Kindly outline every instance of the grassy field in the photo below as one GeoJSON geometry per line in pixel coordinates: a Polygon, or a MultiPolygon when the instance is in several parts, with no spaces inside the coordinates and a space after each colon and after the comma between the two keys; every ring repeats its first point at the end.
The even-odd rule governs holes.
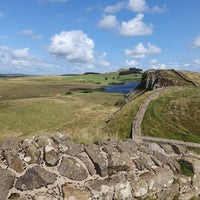
{"type": "MultiPolygon", "coordinates": [[[[70,137],[74,140],[80,142],[90,142],[111,139],[125,139],[130,137],[131,131],[132,123],[140,106],[144,99],[150,95],[152,91],[146,92],[130,101],[122,107],[120,106],[124,101],[124,95],[117,93],[107,93],[100,90],[99,88],[104,85],[115,84],[131,81],[140,81],[141,75],[126,75],[120,76],[116,73],[61,76],[35,76],[11,78],[0,78],[0,139],[12,137],[25,137],[33,135],[48,134],[54,134],[58,131],[70,137]],[[119,106],[116,106],[117,101],[119,106]]],[[[196,142],[200,142],[200,89],[192,87],[184,86],[166,92],[157,99],[151,102],[148,108],[143,121],[142,127],[144,136],[145,135],[196,142]]],[[[200,84],[199,74],[188,72],[182,72],[184,75],[200,84]]],[[[170,72],[173,77],[175,73],[170,72]]]]}
{"type": "Polygon", "coordinates": [[[196,142],[200,143],[200,89],[192,87],[184,87],[175,90],[171,90],[166,92],[157,99],[152,101],[147,109],[142,125],[143,133],[144,135],[174,139],[186,141],[196,142]]]}
{"type": "Polygon", "coordinates": [[[0,79],[0,138],[13,137],[21,137],[47,133],[48,134],[54,134],[57,130],[67,135],[73,139],[80,142],[90,142],[98,140],[104,140],[110,138],[109,134],[102,133],[101,129],[105,126],[105,122],[120,108],[114,105],[118,101],[124,98],[122,94],[101,92],[96,89],[101,86],[113,83],[117,84],[122,82],[131,81],[136,81],[141,77],[139,76],[129,75],[119,76],[115,73],[108,74],[81,75],[71,76],[33,76],[29,77],[7,78],[0,79]]]}

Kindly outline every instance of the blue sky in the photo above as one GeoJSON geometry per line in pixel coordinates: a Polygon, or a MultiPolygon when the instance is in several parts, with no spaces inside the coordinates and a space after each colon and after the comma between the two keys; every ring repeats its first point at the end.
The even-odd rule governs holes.
{"type": "Polygon", "coordinates": [[[52,74],[77,73],[82,73],[87,71],[104,72],[115,71],[121,68],[139,67],[145,70],[152,68],[157,69],[165,69],[170,68],[200,72],[200,27],[199,23],[200,15],[200,0],[172,0],[174,1],[159,0],[81,0],[2,0],[0,6],[0,73],[52,74]]]}

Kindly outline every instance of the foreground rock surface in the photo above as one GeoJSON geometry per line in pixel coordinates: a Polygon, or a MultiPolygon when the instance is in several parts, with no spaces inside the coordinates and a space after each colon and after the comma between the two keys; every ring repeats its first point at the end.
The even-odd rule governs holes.
{"type": "Polygon", "coordinates": [[[46,135],[30,138],[23,141],[16,142],[7,140],[0,142],[0,200],[12,199],[21,200],[98,200],[117,200],[148,199],[168,200],[179,199],[198,199],[200,192],[200,156],[196,153],[176,150],[186,148],[181,146],[174,148],[174,144],[163,144],[146,142],[138,144],[132,141],[115,141],[101,142],[87,145],[74,143],[61,134],[51,137],[46,135]]]}

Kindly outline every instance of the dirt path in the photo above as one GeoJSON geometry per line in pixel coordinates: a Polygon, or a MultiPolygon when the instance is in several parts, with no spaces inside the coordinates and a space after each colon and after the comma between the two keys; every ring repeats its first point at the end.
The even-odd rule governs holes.
{"type": "Polygon", "coordinates": [[[144,116],[147,108],[150,102],[155,99],[158,98],[159,95],[163,92],[167,90],[169,90],[169,88],[159,88],[161,89],[156,89],[154,93],[149,96],[149,97],[144,100],[139,109],[136,115],[135,119],[132,124],[132,139],[137,138],[142,136],[142,132],[141,127],[144,116]]]}

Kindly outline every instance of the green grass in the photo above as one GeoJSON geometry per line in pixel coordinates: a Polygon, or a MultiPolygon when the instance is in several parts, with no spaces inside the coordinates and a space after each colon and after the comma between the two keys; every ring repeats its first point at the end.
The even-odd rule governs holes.
{"type": "Polygon", "coordinates": [[[71,81],[75,82],[79,82],[83,84],[87,83],[103,85],[106,85],[114,83],[114,84],[119,83],[134,81],[140,81],[141,77],[141,75],[123,75],[119,76],[118,73],[109,73],[105,74],[91,74],[83,75],[69,76],[65,77],[65,80],[71,82],[71,81]]]}
{"type": "Polygon", "coordinates": [[[200,154],[200,148],[192,147],[188,146],[187,149],[189,151],[196,153],[196,154],[200,154]]]}
{"type": "Polygon", "coordinates": [[[137,112],[140,106],[144,99],[148,97],[152,92],[146,92],[146,93],[132,100],[122,107],[122,109],[115,114],[103,129],[103,132],[109,134],[111,138],[122,139],[130,138],[131,134],[132,124],[132,122],[135,118],[137,112]]]}
{"type": "Polygon", "coordinates": [[[191,163],[185,160],[179,159],[181,160],[178,160],[179,165],[180,163],[180,172],[184,175],[192,177],[194,176],[194,172],[193,167],[191,163]]]}
{"type": "Polygon", "coordinates": [[[58,76],[48,76],[44,77],[40,76],[14,78],[0,79],[0,138],[13,137],[21,137],[47,133],[48,134],[54,134],[57,130],[67,135],[76,141],[87,142],[92,142],[98,140],[106,140],[109,136],[105,132],[102,136],[101,129],[105,123],[119,108],[114,104],[124,98],[122,94],[101,92],[98,88],[105,83],[102,81],[101,85],[93,83],[95,80],[99,81],[96,77],[96,75],[83,75],[79,76],[74,76],[76,80],[67,80],[72,77],[58,76]],[[88,81],[83,82],[78,79],[85,76],[88,81]]]}
{"type": "Polygon", "coordinates": [[[156,137],[166,138],[186,141],[199,143],[200,141],[200,108],[200,89],[191,87],[183,87],[178,89],[174,89],[164,93],[158,99],[151,101],[151,102],[145,114],[142,125],[143,134],[146,135],[156,137]]]}

